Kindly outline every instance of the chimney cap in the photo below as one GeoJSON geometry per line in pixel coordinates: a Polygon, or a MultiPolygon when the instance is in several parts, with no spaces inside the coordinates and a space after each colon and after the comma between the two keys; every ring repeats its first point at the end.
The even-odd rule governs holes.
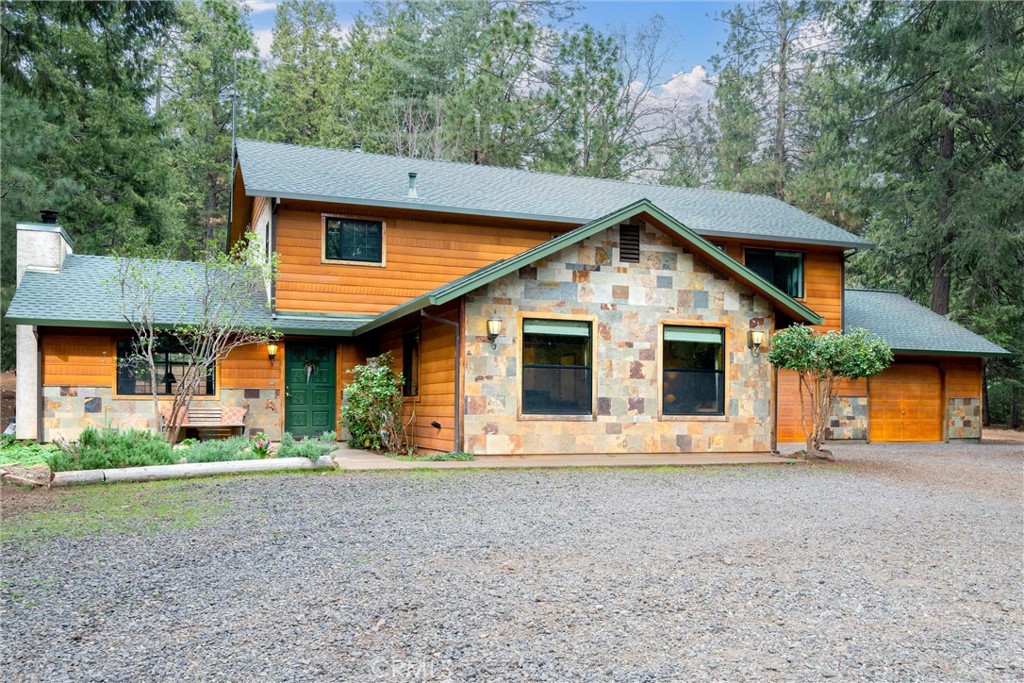
{"type": "Polygon", "coordinates": [[[47,225],[57,225],[58,221],[58,211],[51,209],[44,209],[40,211],[41,223],[47,225]]]}
{"type": "Polygon", "coordinates": [[[417,173],[411,170],[408,174],[409,183],[408,181],[408,192],[407,196],[410,198],[418,198],[416,186],[417,173]]]}
{"type": "Polygon", "coordinates": [[[353,151],[357,152],[361,152],[361,142],[357,141],[356,140],[353,144],[353,151]]]}

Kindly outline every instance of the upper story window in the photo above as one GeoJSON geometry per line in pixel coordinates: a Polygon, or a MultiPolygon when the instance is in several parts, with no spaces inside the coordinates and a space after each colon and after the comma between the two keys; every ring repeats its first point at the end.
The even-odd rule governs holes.
{"type": "Polygon", "coordinates": [[[586,321],[534,319],[524,319],[522,342],[522,413],[538,415],[590,415],[592,410],[592,366],[591,323],[586,321]]]}
{"type": "Polygon", "coordinates": [[[323,257],[324,261],[333,261],[376,264],[382,264],[384,259],[384,222],[362,219],[357,219],[334,216],[324,216],[323,257]]]}
{"type": "Polygon", "coordinates": [[[804,296],[804,254],[800,252],[745,248],[745,265],[754,272],[768,281],[790,296],[800,298],[804,296]]]}
{"type": "MultiPolygon", "coordinates": [[[[117,341],[117,393],[122,396],[139,395],[151,395],[151,376],[147,364],[137,357],[135,353],[136,339],[130,338],[117,341]]],[[[157,341],[154,357],[156,372],[156,394],[161,395],[174,395],[178,385],[182,380],[189,363],[189,357],[185,349],[170,338],[162,337],[157,341]]],[[[204,381],[200,381],[195,396],[212,396],[216,394],[215,373],[212,368],[204,381]]]]}
{"type": "Polygon", "coordinates": [[[724,339],[724,330],[720,328],[706,327],[672,326],[666,325],[663,330],[663,385],[662,389],[663,415],[724,415],[725,404],[724,339]]]}

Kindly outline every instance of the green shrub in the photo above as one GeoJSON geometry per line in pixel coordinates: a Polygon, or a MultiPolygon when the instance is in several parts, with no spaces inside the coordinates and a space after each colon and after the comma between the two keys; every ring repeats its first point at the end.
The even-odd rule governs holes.
{"type": "Polygon", "coordinates": [[[351,370],[355,378],[341,411],[342,420],[351,435],[350,446],[376,451],[399,452],[405,451],[407,446],[401,419],[403,376],[391,369],[392,358],[389,352],[376,357],[369,359],[366,365],[357,365],[351,370]]]}
{"type": "Polygon", "coordinates": [[[299,441],[295,441],[291,434],[287,433],[283,435],[276,457],[304,457],[314,460],[337,449],[336,433],[332,431],[325,433],[318,437],[312,437],[299,441]]]}
{"type": "Polygon", "coordinates": [[[250,440],[242,435],[225,439],[211,440],[197,442],[182,451],[187,463],[223,462],[222,461],[256,459],[257,455],[250,449],[250,440]]]}
{"type": "Polygon", "coordinates": [[[48,464],[47,458],[59,449],[51,444],[39,444],[30,441],[20,442],[16,440],[11,436],[5,436],[0,443],[0,465],[18,463],[26,467],[35,465],[48,464]]]}
{"type": "Polygon", "coordinates": [[[82,433],[77,443],[71,445],[70,452],[59,450],[47,456],[48,463],[54,472],[174,464],[177,459],[171,447],[161,435],[139,430],[118,431],[111,429],[98,430],[93,428],[87,428],[82,433]]]}

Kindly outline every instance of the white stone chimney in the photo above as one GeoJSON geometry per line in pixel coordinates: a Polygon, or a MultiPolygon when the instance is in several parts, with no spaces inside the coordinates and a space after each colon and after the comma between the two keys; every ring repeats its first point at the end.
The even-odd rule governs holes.
{"type": "MultiPolygon", "coordinates": [[[[16,325],[16,332],[16,435],[18,439],[38,439],[41,435],[38,430],[41,411],[41,384],[40,343],[34,325],[16,325]]],[[[17,247],[16,278],[19,286],[26,271],[33,270],[57,272],[62,268],[65,258],[72,253],[71,241],[63,229],[57,225],[55,212],[44,210],[41,223],[17,223],[17,247]]]]}

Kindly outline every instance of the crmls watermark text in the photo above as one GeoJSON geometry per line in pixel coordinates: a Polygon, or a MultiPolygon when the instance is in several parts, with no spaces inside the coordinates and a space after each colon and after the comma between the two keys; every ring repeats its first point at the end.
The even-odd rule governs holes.
{"type": "Polygon", "coordinates": [[[451,677],[451,673],[448,669],[441,667],[439,663],[429,658],[407,660],[391,659],[375,659],[369,667],[372,674],[382,679],[405,680],[443,680],[451,677]]]}

